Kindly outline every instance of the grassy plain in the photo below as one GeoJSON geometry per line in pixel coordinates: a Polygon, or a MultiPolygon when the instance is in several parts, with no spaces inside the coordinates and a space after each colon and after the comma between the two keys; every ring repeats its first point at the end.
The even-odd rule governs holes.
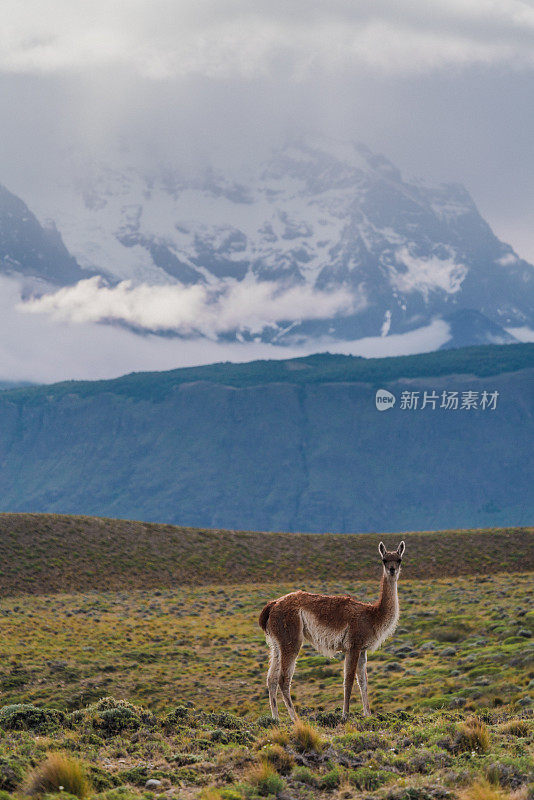
{"type": "MultiPolygon", "coordinates": [[[[481,551],[480,568],[471,575],[446,574],[454,543],[457,560],[462,558],[457,537],[432,550],[433,535],[414,534],[407,538],[406,568],[400,582],[401,619],[395,636],[368,659],[372,717],[364,720],[356,687],[350,722],[341,725],[342,664],[304,647],[298,662],[292,691],[305,726],[295,729],[284,714],[281,727],[270,725],[265,680],[268,652],[256,618],[265,601],[298,587],[371,599],[376,597],[380,564],[371,551],[373,580],[327,580],[319,562],[300,560],[305,569],[297,581],[284,582],[166,586],[166,573],[160,588],[136,588],[123,581],[121,589],[54,593],[34,585],[34,594],[5,595],[0,602],[0,800],[25,794],[94,796],[106,800],[161,797],[224,800],[275,796],[302,800],[360,797],[393,800],[437,800],[457,797],[461,800],[530,800],[533,795],[534,724],[531,705],[534,682],[534,619],[528,538],[517,549],[516,572],[492,572],[498,565],[490,533],[481,551]],[[413,578],[415,541],[426,558],[432,580],[413,578]],[[147,779],[161,783],[145,789],[147,779]]],[[[465,561],[475,570],[474,554],[465,561]]],[[[469,551],[470,534],[462,537],[469,551]]]]}

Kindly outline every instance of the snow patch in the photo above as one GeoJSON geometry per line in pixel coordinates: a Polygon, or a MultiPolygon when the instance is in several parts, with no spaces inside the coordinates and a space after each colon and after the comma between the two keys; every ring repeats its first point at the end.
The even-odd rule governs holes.
{"type": "Polygon", "coordinates": [[[391,325],[391,321],[392,317],[391,310],[388,309],[385,314],[385,317],[381,329],[381,337],[385,337],[388,335],[391,325]]]}
{"type": "Polygon", "coordinates": [[[521,342],[527,343],[530,342],[534,342],[534,330],[527,326],[521,326],[519,327],[510,327],[506,328],[507,332],[509,333],[521,342]]]}
{"type": "Polygon", "coordinates": [[[427,302],[429,294],[434,291],[442,291],[448,295],[458,293],[469,269],[464,265],[456,262],[453,257],[446,259],[442,259],[436,256],[425,258],[413,256],[406,246],[396,251],[396,260],[405,270],[400,270],[391,265],[387,265],[390,272],[390,280],[393,287],[403,293],[420,292],[427,302]]]}
{"type": "Polygon", "coordinates": [[[514,264],[518,262],[518,257],[513,253],[507,253],[501,257],[496,260],[496,263],[502,266],[509,266],[514,264]]]}

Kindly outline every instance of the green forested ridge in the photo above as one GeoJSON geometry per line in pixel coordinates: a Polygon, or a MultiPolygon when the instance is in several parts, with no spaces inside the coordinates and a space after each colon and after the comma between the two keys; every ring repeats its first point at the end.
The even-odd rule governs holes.
{"type": "Polygon", "coordinates": [[[261,360],[244,363],[222,362],[204,366],[183,368],[162,372],[131,373],[116,379],[99,381],[68,381],[48,386],[26,387],[10,391],[10,399],[15,402],[37,400],[44,395],[62,396],[74,393],[84,398],[105,391],[134,398],[163,399],[172,388],[185,383],[203,381],[237,387],[245,387],[278,382],[305,384],[325,382],[389,382],[400,378],[431,377],[460,374],[484,377],[534,367],[534,344],[527,343],[514,345],[497,345],[479,346],[413,355],[381,358],[365,358],[340,354],[320,353],[305,357],[285,360],[261,360]]]}

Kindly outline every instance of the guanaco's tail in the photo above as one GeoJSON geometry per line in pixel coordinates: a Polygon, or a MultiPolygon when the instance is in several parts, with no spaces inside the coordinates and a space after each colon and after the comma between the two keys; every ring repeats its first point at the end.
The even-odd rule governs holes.
{"type": "Polygon", "coordinates": [[[259,618],[259,625],[265,632],[267,625],[268,620],[272,607],[276,601],[273,600],[267,603],[261,612],[259,618]]]}

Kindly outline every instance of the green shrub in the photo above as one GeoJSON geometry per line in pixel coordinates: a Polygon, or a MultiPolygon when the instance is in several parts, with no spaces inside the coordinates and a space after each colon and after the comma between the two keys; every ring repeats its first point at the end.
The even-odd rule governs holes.
{"type": "Polygon", "coordinates": [[[24,774],[24,770],[22,765],[18,759],[14,758],[0,757],[0,790],[9,792],[14,790],[21,784],[24,774]]]}
{"type": "Polygon", "coordinates": [[[385,738],[374,732],[368,733],[349,733],[336,738],[335,741],[351,751],[355,753],[360,753],[369,750],[384,749],[388,747],[389,743],[385,738]]]}
{"type": "Polygon", "coordinates": [[[224,711],[222,712],[215,712],[203,714],[202,718],[209,723],[223,729],[232,730],[239,730],[244,727],[244,723],[241,718],[229,712],[224,711]]]}
{"type": "Polygon", "coordinates": [[[131,731],[138,730],[141,726],[141,721],[139,717],[135,712],[128,708],[116,708],[103,711],[94,718],[94,726],[108,736],[116,735],[125,731],[131,731]]]}
{"type": "Polygon", "coordinates": [[[532,773],[532,763],[529,757],[527,756],[522,758],[501,760],[493,763],[486,768],[486,776],[490,783],[513,789],[517,789],[527,782],[532,773]]]}
{"type": "Polygon", "coordinates": [[[263,728],[267,728],[274,727],[277,723],[270,714],[263,714],[258,717],[257,723],[258,727],[263,728]]]}
{"type": "Polygon", "coordinates": [[[182,727],[184,726],[193,727],[191,718],[192,716],[190,709],[183,705],[180,705],[176,707],[166,715],[163,721],[164,727],[182,727]]]}
{"type": "Polygon", "coordinates": [[[119,784],[119,780],[115,775],[108,772],[102,768],[92,764],[88,768],[87,773],[90,781],[96,791],[100,792],[115,788],[119,784]]]}
{"type": "Polygon", "coordinates": [[[159,775],[155,773],[152,769],[145,765],[138,765],[126,770],[119,772],[118,777],[120,781],[130,783],[136,786],[143,787],[148,779],[151,777],[159,778],[159,775]]]}
{"type": "Polygon", "coordinates": [[[66,715],[62,712],[54,709],[37,707],[31,704],[15,704],[5,706],[0,709],[0,727],[10,730],[31,730],[43,733],[51,731],[66,723],[66,715]]]}
{"type": "Polygon", "coordinates": [[[342,713],[341,711],[323,711],[317,713],[314,718],[317,723],[325,727],[335,727],[341,723],[342,713]]]}
{"type": "Polygon", "coordinates": [[[292,778],[297,781],[312,786],[317,786],[318,782],[318,778],[308,767],[302,766],[296,766],[292,773],[292,778]]]}
{"type": "Polygon", "coordinates": [[[369,767],[361,767],[357,769],[349,771],[348,776],[351,784],[361,791],[367,790],[370,791],[377,789],[389,780],[391,773],[374,769],[369,767]]]}
{"type": "Polygon", "coordinates": [[[336,769],[333,769],[321,777],[320,784],[321,788],[327,790],[331,790],[335,789],[340,786],[341,778],[340,772],[336,769]]]}

